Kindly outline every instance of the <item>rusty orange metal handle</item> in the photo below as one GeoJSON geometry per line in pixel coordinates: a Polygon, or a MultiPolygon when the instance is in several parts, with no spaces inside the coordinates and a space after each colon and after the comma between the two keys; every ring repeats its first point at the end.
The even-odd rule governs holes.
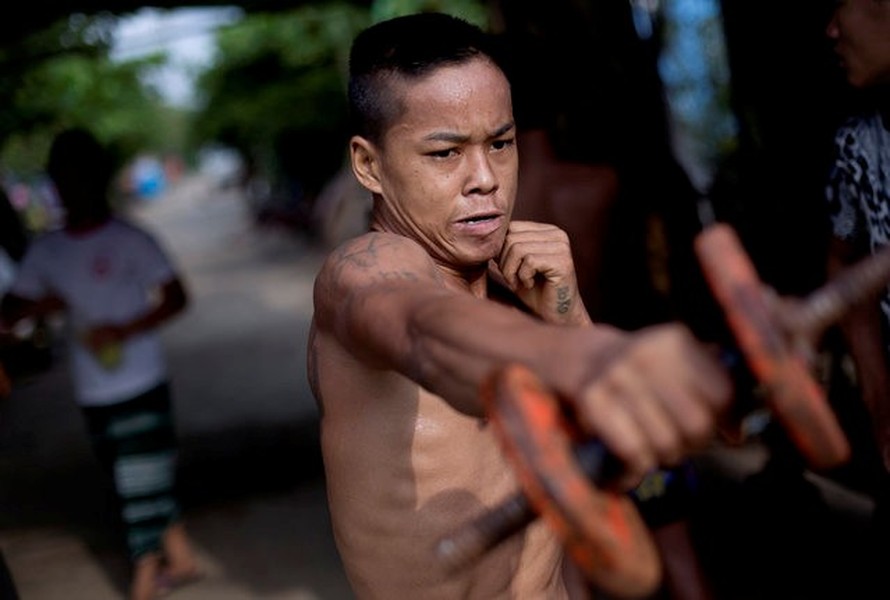
{"type": "MultiPolygon", "coordinates": [[[[439,557],[453,565],[470,561],[541,514],[563,541],[569,553],[590,581],[618,597],[635,598],[651,594],[661,581],[661,563],[645,525],[627,495],[596,489],[601,462],[609,456],[598,442],[585,442],[572,448],[577,436],[563,417],[558,401],[531,372],[520,365],[509,365],[492,375],[481,391],[495,431],[508,458],[515,467],[523,491],[511,497],[438,546],[439,557]]],[[[756,381],[765,389],[764,400],[812,467],[832,468],[848,460],[851,450],[819,384],[814,380],[803,357],[796,352],[789,334],[821,328],[869,290],[880,288],[890,276],[890,254],[856,269],[834,286],[828,285],[801,304],[802,312],[791,319],[777,311],[734,231],[728,225],[715,224],[700,233],[694,243],[705,277],[724,312],[739,349],[756,381]]]]}
{"type": "Polygon", "coordinates": [[[483,390],[483,396],[490,414],[498,416],[491,421],[504,450],[514,467],[530,506],[556,531],[571,557],[590,581],[606,592],[622,598],[641,598],[652,594],[660,584],[662,572],[660,558],[648,529],[627,494],[597,489],[588,472],[577,459],[574,438],[557,399],[530,370],[520,365],[512,364],[506,366],[489,379],[483,390]]]}
{"type": "Polygon", "coordinates": [[[794,351],[774,307],[770,305],[767,288],[763,285],[734,230],[726,224],[715,224],[702,231],[695,240],[695,249],[706,279],[723,311],[737,343],[753,375],[765,390],[765,402],[783,426],[798,449],[812,467],[819,469],[834,468],[849,459],[850,452],[849,444],[825,396],[825,392],[814,379],[803,357],[794,351]]]}

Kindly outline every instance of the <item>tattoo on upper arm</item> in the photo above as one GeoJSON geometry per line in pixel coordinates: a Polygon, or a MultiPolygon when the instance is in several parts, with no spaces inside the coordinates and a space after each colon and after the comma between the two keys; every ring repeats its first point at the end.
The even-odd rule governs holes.
{"type": "MultiPolygon", "coordinates": [[[[372,235],[362,239],[359,243],[352,243],[338,250],[331,260],[329,273],[322,284],[324,288],[322,293],[325,298],[328,309],[343,314],[350,314],[356,302],[362,302],[368,292],[378,289],[382,291],[402,283],[417,283],[424,279],[424,274],[415,268],[405,267],[392,259],[398,247],[394,241],[380,236],[372,235]]],[[[441,278],[437,272],[431,270],[431,278],[441,278]]],[[[415,259],[411,264],[417,264],[415,259]]]]}
{"type": "Polygon", "coordinates": [[[400,271],[391,270],[389,271],[379,271],[373,278],[373,283],[378,283],[381,281],[397,281],[401,280],[414,282],[419,281],[417,274],[409,271],[402,270],[400,271]]]}
{"type": "Polygon", "coordinates": [[[391,269],[381,268],[379,261],[379,249],[383,246],[393,243],[385,241],[376,236],[370,236],[363,247],[343,249],[337,257],[337,279],[347,270],[362,271],[367,278],[366,285],[375,285],[383,282],[406,281],[420,281],[417,273],[403,269],[391,269]]]}

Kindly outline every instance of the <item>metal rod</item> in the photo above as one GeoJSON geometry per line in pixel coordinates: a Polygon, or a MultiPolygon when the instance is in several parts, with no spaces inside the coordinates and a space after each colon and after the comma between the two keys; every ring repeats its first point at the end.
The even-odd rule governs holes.
{"type": "MultiPolygon", "coordinates": [[[[516,492],[494,507],[488,510],[450,536],[443,539],[436,546],[437,558],[450,569],[457,569],[480,557],[488,550],[522,529],[536,519],[538,515],[522,492],[516,492]]],[[[575,449],[575,456],[582,471],[588,475],[594,483],[601,484],[614,478],[622,472],[622,465],[616,457],[607,451],[602,443],[595,441],[579,444],[575,449]]]]}
{"type": "Polygon", "coordinates": [[[871,256],[843,270],[827,283],[807,296],[794,310],[783,315],[784,324],[789,331],[811,337],[819,334],[831,325],[839,321],[851,308],[887,286],[890,281],[890,245],[871,256]]]}

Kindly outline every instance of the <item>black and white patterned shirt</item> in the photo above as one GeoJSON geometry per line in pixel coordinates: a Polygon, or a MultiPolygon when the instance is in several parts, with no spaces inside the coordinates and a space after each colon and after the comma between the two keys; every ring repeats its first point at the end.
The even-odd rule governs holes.
{"type": "MultiPolygon", "coordinates": [[[[869,247],[872,254],[890,242],[890,132],[885,125],[880,114],[876,112],[870,115],[851,118],[839,129],[835,137],[835,153],[826,188],[829,214],[834,235],[862,247],[869,247]]],[[[880,302],[886,323],[890,328],[890,287],[880,302]]]]}

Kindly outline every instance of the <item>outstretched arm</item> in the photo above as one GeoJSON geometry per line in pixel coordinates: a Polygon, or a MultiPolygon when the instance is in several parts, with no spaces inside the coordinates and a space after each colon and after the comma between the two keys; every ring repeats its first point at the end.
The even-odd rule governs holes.
{"type": "Polygon", "coordinates": [[[331,256],[320,271],[315,288],[315,319],[320,329],[332,332],[344,347],[367,364],[384,369],[394,369],[447,400],[464,413],[483,416],[483,408],[477,397],[479,384],[496,367],[509,360],[531,361],[542,352],[542,345],[553,346],[549,355],[555,357],[558,351],[558,340],[547,334],[550,328],[541,321],[521,312],[472,295],[446,279],[421,247],[403,236],[375,232],[354,240],[331,256]]]}
{"type": "Polygon", "coordinates": [[[681,325],[666,325],[630,334],[605,326],[577,327],[557,326],[460,290],[441,273],[419,245],[400,236],[376,232],[353,240],[329,258],[317,278],[315,293],[315,316],[318,329],[335,336],[343,347],[371,367],[396,370],[468,414],[482,416],[485,411],[478,397],[479,386],[495,369],[511,361],[525,364],[561,397],[577,408],[581,425],[627,463],[631,482],[658,464],[672,464],[711,437],[717,412],[727,405],[732,390],[727,374],[681,325]]]}
{"type": "MultiPolygon", "coordinates": [[[[874,434],[886,469],[890,472],[890,373],[888,373],[887,351],[882,334],[883,328],[879,297],[876,296],[854,306],[841,321],[841,330],[854,363],[858,382],[863,400],[871,416],[874,434]]],[[[828,273],[831,278],[862,256],[854,252],[854,248],[848,243],[835,238],[832,242],[828,266],[828,273]]]]}

